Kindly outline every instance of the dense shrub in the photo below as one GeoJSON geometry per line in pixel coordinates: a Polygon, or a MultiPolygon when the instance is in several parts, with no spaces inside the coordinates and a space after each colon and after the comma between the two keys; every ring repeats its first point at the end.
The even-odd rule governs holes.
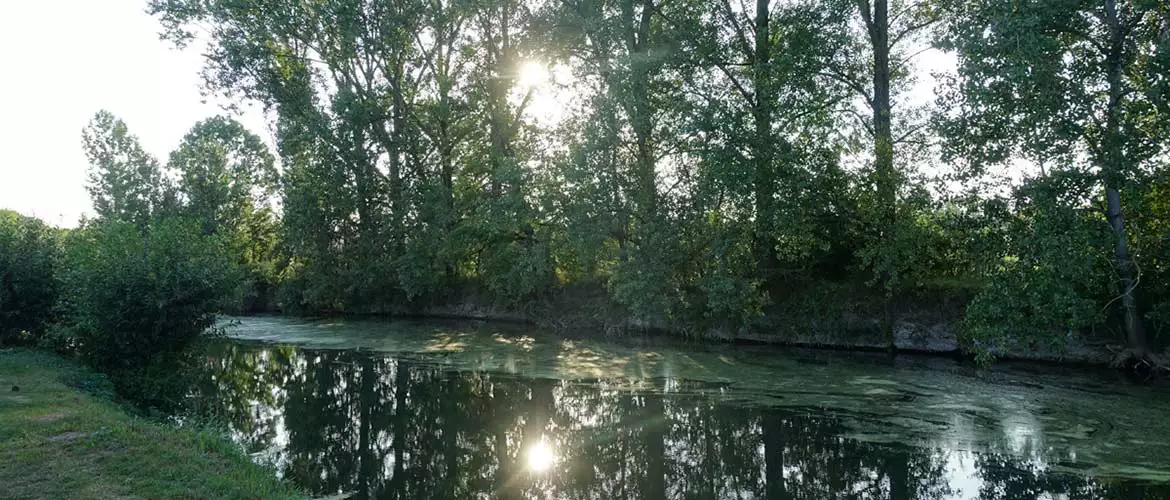
{"type": "Polygon", "coordinates": [[[1051,178],[1031,181],[1014,192],[1015,213],[1002,219],[1002,234],[990,244],[985,244],[977,255],[982,286],[966,311],[959,329],[966,348],[982,360],[988,361],[1014,348],[1044,346],[1058,350],[1064,347],[1070,334],[1101,326],[1107,319],[1104,313],[1111,304],[1109,292],[1115,282],[1111,261],[1101,256],[1108,255],[1112,235],[1103,217],[1089,206],[1062,196],[1067,191],[1080,189],[1087,198],[1092,187],[1090,180],[1078,176],[1054,174],[1051,178]]]}
{"type": "Polygon", "coordinates": [[[213,323],[215,312],[236,284],[235,272],[224,252],[224,245],[220,237],[204,235],[196,222],[180,218],[167,218],[156,223],[144,232],[129,222],[106,221],[92,224],[76,232],[67,243],[67,268],[64,274],[66,320],[74,347],[89,361],[100,368],[113,370],[142,367],[181,351],[213,323]]]}
{"type": "Polygon", "coordinates": [[[59,249],[56,231],[37,219],[23,216],[11,211],[0,211],[0,345],[15,343],[24,340],[31,340],[40,334],[51,319],[59,288],[54,274],[54,270],[59,249]]]}

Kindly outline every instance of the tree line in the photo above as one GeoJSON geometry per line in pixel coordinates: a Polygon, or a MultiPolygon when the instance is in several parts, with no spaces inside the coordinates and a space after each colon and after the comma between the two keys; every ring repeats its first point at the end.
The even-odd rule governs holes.
{"type": "Polygon", "coordinates": [[[83,132],[83,147],[91,165],[87,186],[94,206],[94,218],[82,220],[78,229],[58,229],[8,210],[0,214],[0,344],[34,344],[76,355],[111,375],[119,394],[147,407],[170,407],[175,386],[191,375],[175,368],[190,361],[192,343],[215,323],[215,313],[255,308],[276,279],[275,260],[278,224],[268,200],[275,186],[274,158],[260,138],[232,119],[219,117],[197,122],[164,164],[146,152],[121,120],[105,111],[97,113],[83,132]]]}
{"type": "Polygon", "coordinates": [[[238,102],[260,103],[269,114],[275,151],[228,119],[201,124],[163,166],[147,156],[114,117],[98,114],[87,133],[96,220],[147,235],[170,213],[181,214],[192,234],[220,240],[232,268],[246,270],[248,308],[320,313],[383,312],[481,297],[518,310],[561,299],[592,315],[692,334],[768,331],[809,318],[841,316],[846,304],[862,303],[875,335],[890,344],[904,308],[955,296],[963,305],[956,330],[965,349],[989,359],[1023,345],[1063,345],[1072,334],[1103,333],[1128,347],[1121,360],[1150,360],[1170,319],[1168,161],[1170,116],[1170,12],[1155,0],[850,0],[397,0],[241,1],[153,0],[148,7],[177,46],[206,42],[205,87],[238,102]],[[923,51],[953,56],[957,70],[942,77],[930,102],[915,100],[916,56],[923,51]],[[550,83],[533,85],[522,72],[534,62],[553,69],[550,83]],[[559,107],[555,121],[536,115],[559,107]]]}

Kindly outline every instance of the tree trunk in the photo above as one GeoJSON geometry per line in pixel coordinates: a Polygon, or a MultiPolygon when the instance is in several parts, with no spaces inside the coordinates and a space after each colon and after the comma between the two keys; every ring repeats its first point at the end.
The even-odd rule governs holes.
{"type": "Polygon", "coordinates": [[[392,234],[389,239],[392,246],[390,254],[395,257],[401,255],[401,250],[404,246],[405,232],[403,227],[405,207],[402,196],[402,173],[408,156],[403,146],[408,140],[406,133],[409,109],[404,96],[404,63],[401,56],[395,66],[394,83],[392,91],[392,123],[394,134],[393,149],[387,152],[390,156],[389,183],[389,206],[391,213],[392,234]]]}
{"type": "Polygon", "coordinates": [[[488,17],[484,22],[485,30],[483,52],[486,56],[490,75],[486,83],[487,91],[489,151],[489,195],[495,198],[502,194],[502,180],[505,167],[510,156],[509,131],[511,127],[508,111],[507,95],[511,87],[513,79],[510,75],[510,48],[508,40],[508,6],[503,6],[500,11],[499,32],[494,32],[492,26],[495,10],[482,14],[488,17]]]}
{"type": "Polygon", "coordinates": [[[910,500],[916,492],[911,489],[911,478],[909,468],[909,452],[905,451],[897,451],[887,461],[886,466],[890,487],[890,498],[893,500],[910,500]]]}
{"type": "Polygon", "coordinates": [[[517,465],[525,450],[521,449],[515,458],[510,452],[507,433],[515,417],[511,407],[506,406],[511,400],[510,394],[506,394],[501,386],[492,387],[491,398],[491,420],[493,445],[497,463],[494,480],[494,497],[505,500],[512,500],[521,498],[521,479],[517,465]]]}
{"type": "Polygon", "coordinates": [[[504,127],[503,108],[505,104],[505,97],[500,80],[502,76],[497,75],[488,84],[489,88],[488,92],[490,101],[489,133],[490,187],[489,192],[491,197],[499,197],[502,193],[502,179],[506,153],[506,145],[504,135],[504,127]]]}
{"type": "Polygon", "coordinates": [[[663,399],[661,395],[646,395],[645,400],[644,413],[641,424],[641,431],[645,448],[646,472],[641,489],[641,498],[652,500],[658,500],[666,498],[666,479],[664,430],[666,423],[664,412],[663,399]]]}
{"type": "Polygon", "coordinates": [[[459,465],[460,453],[458,442],[459,418],[455,416],[461,411],[456,402],[461,395],[458,382],[459,378],[454,374],[448,374],[445,382],[446,393],[442,400],[442,437],[445,474],[444,481],[448,498],[459,498],[461,478],[459,465]]]}
{"type": "Polygon", "coordinates": [[[393,498],[401,499],[406,498],[405,455],[407,445],[406,440],[406,428],[409,423],[409,416],[406,412],[407,396],[409,389],[409,369],[401,362],[397,362],[394,381],[395,385],[395,398],[393,427],[392,431],[393,435],[394,463],[393,467],[392,484],[393,498]]]}
{"type": "MultiPolygon", "coordinates": [[[[442,208],[438,223],[442,230],[444,240],[455,228],[457,218],[455,213],[454,184],[455,162],[454,153],[455,149],[453,129],[455,123],[451,101],[451,93],[453,86],[453,78],[451,74],[452,48],[450,40],[454,35],[446,24],[435,28],[436,45],[435,76],[438,97],[437,126],[435,133],[436,150],[438,158],[442,208]]],[[[449,261],[444,263],[444,274],[448,282],[453,281],[457,273],[455,265],[449,261]]]]}
{"type": "Polygon", "coordinates": [[[526,421],[523,431],[521,442],[521,453],[527,453],[543,439],[544,432],[555,408],[555,398],[553,394],[555,386],[554,380],[546,379],[534,379],[531,383],[528,410],[525,417],[526,421]]]}
{"type": "Polygon", "coordinates": [[[623,23],[626,30],[626,46],[630,61],[630,97],[623,101],[630,119],[636,145],[635,177],[637,184],[636,200],[638,204],[638,212],[644,224],[652,218],[657,210],[657,196],[655,176],[655,161],[652,144],[652,122],[650,114],[648,51],[647,45],[654,6],[651,0],[642,0],[640,16],[636,17],[634,11],[634,0],[622,0],[623,23]]]}
{"type": "Polygon", "coordinates": [[[365,152],[364,147],[366,136],[363,130],[354,130],[351,147],[352,160],[355,168],[354,177],[357,199],[356,207],[358,214],[358,232],[361,245],[366,249],[374,241],[376,232],[373,199],[375,190],[371,184],[374,178],[375,170],[370,158],[365,152]]]}
{"type": "Polygon", "coordinates": [[[367,355],[359,353],[361,367],[359,393],[360,416],[359,427],[359,462],[357,499],[367,499],[372,497],[371,480],[375,478],[377,471],[374,462],[375,458],[371,450],[371,429],[372,407],[377,399],[374,393],[374,380],[376,376],[373,366],[373,360],[367,355]]]}
{"type": "Polygon", "coordinates": [[[769,412],[765,414],[762,426],[764,450],[766,491],[765,498],[769,500],[786,500],[791,497],[787,495],[784,474],[784,440],[782,428],[782,421],[778,415],[769,412]]]}
{"type": "Polygon", "coordinates": [[[1105,186],[1107,219],[1115,235],[1115,262],[1121,285],[1121,297],[1128,348],[1139,360],[1148,354],[1148,346],[1143,323],[1138,309],[1135,273],[1136,267],[1128,248],[1128,240],[1119,189],[1124,179],[1125,161],[1122,142],[1121,119],[1124,89],[1122,80],[1125,30],[1118,17],[1116,0],[1105,0],[1105,12],[1110,38],[1105,61],[1109,94],[1106,122],[1105,139],[1101,149],[1105,157],[1101,169],[1105,186]]]}
{"type": "MultiPolygon", "coordinates": [[[[868,0],[858,0],[866,23],[873,52],[873,92],[872,101],[875,167],[874,173],[879,209],[877,224],[878,240],[882,254],[887,253],[892,244],[892,234],[896,220],[896,188],[897,180],[894,168],[894,148],[892,132],[892,108],[890,94],[891,80],[889,36],[888,0],[874,0],[871,14],[868,0]]],[[[890,350],[896,350],[891,309],[892,293],[890,289],[894,277],[887,265],[879,278],[884,296],[883,307],[883,332],[890,350]]],[[[884,254],[883,259],[889,260],[889,256],[884,254]]]]}
{"type": "Polygon", "coordinates": [[[1135,264],[1128,250],[1128,241],[1124,218],[1121,209],[1120,193],[1116,188],[1108,187],[1106,192],[1108,220],[1115,234],[1115,258],[1122,289],[1121,301],[1124,312],[1124,321],[1128,347],[1136,354],[1145,355],[1148,350],[1148,346],[1143,324],[1137,303],[1136,291],[1137,283],[1134,277],[1135,264]]]}
{"type": "Polygon", "coordinates": [[[757,0],[755,18],[755,60],[753,66],[753,86],[755,90],[753,109],[755,139],[753,143],[755,166],[754,191],[756,210],[755,242],[757,263],[766,282],[772,281],[778,262],[774,241],[775,225],[775,176],[773,170],[774,152],[772,132],[773,106],[771,73],[770,0],[757,0]]]}

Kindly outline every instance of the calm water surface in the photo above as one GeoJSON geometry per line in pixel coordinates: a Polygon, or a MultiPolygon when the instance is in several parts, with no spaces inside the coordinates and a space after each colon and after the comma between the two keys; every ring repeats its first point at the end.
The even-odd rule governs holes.
{"type": "Polygon", "coordinates": [[[220,416],[252,456],[313,495],[350,494],[355,498],[648,499],[905,499],[909,498],[1110,499],[1170,499],[1170,395],[1163,389],[1125,385],[1108,372],[1003,367],[983,372],[942,360],[833,355],[758,347],[706,346],[663,342],[618,343],[595,340],[567,340],[525,327],[454,322],[310,321],[275,318],[241,318],[207,354],[208,373],[191,394],[198,411],[220,416]]]}

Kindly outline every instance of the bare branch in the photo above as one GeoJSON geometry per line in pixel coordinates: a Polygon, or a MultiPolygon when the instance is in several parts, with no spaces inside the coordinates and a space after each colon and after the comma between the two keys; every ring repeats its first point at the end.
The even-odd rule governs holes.
{"type": "Polygon", "coordinates": [[[905,143],[909,143],[922,142],[920,141],[911,141],[907,140],[910,136],[925,128],[925,125],[920,125],[913,127],[897,138],[892,142],[895,144],[905,143]]]}
{"type": "Polygon", "coordinates": [[[720,65],[715,65],[730,81],[744,99],[750,103],[754,102],[754,94],[747,90],[735,76],[729,71],[727,67],[720,65]]]}
{"type": "Polygon", "coordinates": [[[861,125],[870,136],[873,136],[874,134],[873,128],[868,124],[869,118],[861,114],[855,109],[849,107],[846,111],[857,119],[859,125],[861,125]]]}
{"type": "Polygon", "coordinates": [[[889,18],[889,24],[892,25],[904,14],[913,10],[916,5],[912,4],[892,14],[889,18]]]}
{"type": "Polygon", "coordinates": [[[865,99],[867,105],[873,108],[873,98],[862,83],[842,73],[830,68],[822,71],[818,74],[835,80],[845,85],[856,92],[865,99]]]}
{"type": "Polygon", "coordinates": [[[742,26],[738,21],[733,10],[730,5],[729,0],[722,0],[721,4],[724,9],[725,15],[727,19],[732,25],[739,41],[744,54],[752,54],[751,45],[747,42],[746,34],[742,26]]]}
{"type": "Polygon", "coordinates": [[[900,58],[896,61],[896,66],[903,66],[909,63],[913,59],[925,52],[930,50],[934,47],[926,46],[921,48],[913,53],[907,56],[900,58]]]}
{"type": "Polygon", "coordinates": [[[891,49],[905,37],[918,31],[928,27],[936,23],[937,19],[928,19],[921,22],[908,26],[899,32],[894,34],[890,39],[887,48],[891,49]]]}

